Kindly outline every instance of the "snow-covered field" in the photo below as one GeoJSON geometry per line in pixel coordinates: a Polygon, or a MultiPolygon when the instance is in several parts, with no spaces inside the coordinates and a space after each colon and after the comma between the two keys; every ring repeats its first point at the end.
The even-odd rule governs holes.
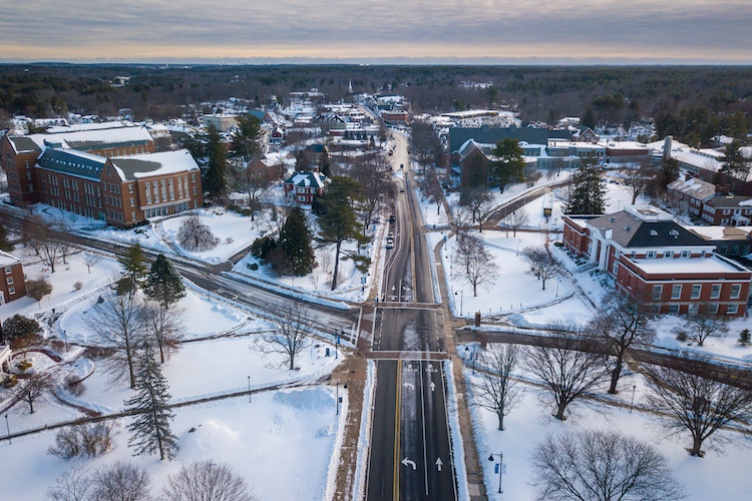
{"type": "MultiPolygon", "coordinates": [[[[723,449],[723,454],[709,449],[704,458],[690,457],[685,449],[691,441],[688,432],[675,436],[668,436],[655,416],[641,408],[640,391],[636,395],[634,412],[630,412],[631,391],[623,391],[617,398],[624,406],[620,407],[599,403],[575,406],[564,423],[553,418],[551,399],[540,401],[538,388],[521,382],[517,387],[523,389],[519,402],[505,419],[505,431],[498,431],[497,415],[477,406],[471,406],[479,455],[483,466],[487,492],[490,500],[529,500],[535,498],[535,492],[530,483],[533,478],[530,456],[535,445],[549,433],[556,436],[580,430],[613,430],[645,441],[656,447],[664,454],[675,477],[687,491],[689,500],[702,500],[735,501],[749,498],[750,485],[747,466],[752,460],[752,449],[741,434],[731,435],[734,441],[723,449]],[[499,473],[494,470],[494,463],[488,460],[489,455],[503,453],[506,467],[502,479],[503,494],[498,494],[499,473]]],[[[641,388],[640,376],[624,376],[619,384],[621,388],[630,388],[634,384],[641,388]]],[[[465,377],[474,378],[472,371],[465,368],[465,377]]]]}

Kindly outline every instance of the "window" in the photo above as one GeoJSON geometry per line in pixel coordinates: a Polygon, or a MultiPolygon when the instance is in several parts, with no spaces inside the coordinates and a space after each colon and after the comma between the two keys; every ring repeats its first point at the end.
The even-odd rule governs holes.
{"type": "Polygon", "coordinates": [[[6,274],[10,274],[12,271],[11,267],[10,266],[6,266],[5,268],[5,272],[6,274]]]}
{"type": "Polygon", "coordinates": [[[133,186],[134,185],[130,184],[128,186],[128,191],[129,193],[133,193],[133,186]]]}
{"type": "Polygon", "coordinates": [[[647,254],[647,258],[652,259],[653,257],[654,259],[656,255],[655,251],[648,251],[647,254]]]}
{"type": "Polygon", "coordinates": [[[9,284],[9,285],[14,283],[14,280],[12,276],[8,276],[7,279],[7,284],[9,284]]]}
{"type": "Polygon", "coordinates": [[[652,295],[652,300],[657,301],[661,300],[663,291],[663,286],[661,285],[657,285],[653,286],[652,295]]]}
{"type": "Polygon", "coordinates": [[[682,285],[672,285],[671,299],[680,299],[682,291],[682,285]]]}
{"type": "Polygon", "coordinates": [[[738,299],[740,296],[741,289],[741,285],[739,284],[733,284],[731,287],[731,292],[730,299],[738,299]]]}
{"type": "Polygon", "coordinates": [[[738,313],[738,304],[734,303],[729,305],[728,304],[726,313],[729,315],[734,315],[738,313]]]}
{"type": "Polygon", "coordinates": [[[619,264],[618,261],[614,261],[612,269],[612,273],[615,275],[618,275],[619,264]]]}
{"type": "Polygon", "coordinates": [[[713,299],[717,299],[720,297],[721,291],[721,285],[719,284],[713,284],[711,288],[711,293],[710,298],[713,299]]]}
{"type": "Polygon", "coordinates": [[[135,207],[135,200],[132,196],[130,199],[130,207],[135,207]]]}
{"type": "Polygon", "coordinates": [[[683,250],[681,253],[681,257],[684,258],[689,258],[690,256],[690,251],[688,250],[683,250]]]}
{"type": "Polygon", "coordinates": [[[708,313],[713,314],[717,314],[719,310],[719,304],[717,303],[710,303],[708,307],[708,313]]]}
{"type": "Polygon", "coordinates": [[[668,250],[664,252],[664,258],[672,258],[673,256],[673,251],[669,250],[668,250]]]}
{"type": "Polygon", "coordinates": [[[8,289],[9,295],[14,295],[16,294],[15,287],[9,287],[8,289]]]}
{"type": "Polygon", "coordinates": [[[701,295],[702,288],[702,284],[694,284],[692,287],[691,299],[699,299],[701,295]]]}
{"type": "Polygon", "coordinates": [[[680,313],[679,312],[679,305],[677,304],[670,304],[669,307],[669,313],[676,314],[680,313]]]}

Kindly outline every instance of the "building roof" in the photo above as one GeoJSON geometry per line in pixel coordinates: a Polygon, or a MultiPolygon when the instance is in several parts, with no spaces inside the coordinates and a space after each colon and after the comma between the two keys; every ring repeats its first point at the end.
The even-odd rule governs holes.
{"type": "Polygon", "coordinates": [[[740,196],[721,194],[717,194],[705,203],[715,208],[731,208],[748,207],[752,206],[752,197],[740,196]]]}
{"type": "Polygon", "coordinates": [[[672,220],[669,214],[651,207],[631,207],[625,210],[592,219],[586,224],[590,227],[598,229],[607,238],[625,248],[651,248],[708,246],[704,240],[672,220]]]}
{"type": "Polygon", "coordinates": [[[726,273],[736,273],[743,272],[750,273],[745,268],[719,256],[715,256],[704,258],[677,258],[655,259],[629,259],[636,267],[649,274],[685,274],[690,273],[694,275],[710,274],[715,275],[726,273]]]}
{"type": "Polygon", "coordinates": [[[326,176],[317,172],[299,172],[294,174],[289,178],[285,180],[285,183],[300,187],[310,187],[323,188],[326,181],[326,176]]]}
{"type": "Polygon", "coordinates": [[[715,185],[696,178],[690,178],[683,180],[679,179],[669,184],[667,189],[676,191],[704,201],[713,197],[716,193],[715,185]]]}
{"type": "Polygon", "coordinates": [[[752,227],[713,226],[694,226],[686,228],[707,241],[730,241],[747,240],[751,238],[752,227]]]}
{"type": "Polygon", "coordinates": [[[182,150],[136,155],[125,157],[115,157],[111,159],[113,165],[122,179],[130,181],[138,178],[167,175],[172,174],[191,171],[198,171],[199,167],[187,149],[182,150]]]}
{"type": "Polygon", "coordinates": [[[153,141],[152,137],[146,127],[125,126],[110,128],[57,133],[53,134],[44,133],[25,136],[8,136],[17,153],[33,151],[42,151],[48,147],[77,149],[82,151],[91,150],[99,150],[108,148],[127,147],[146,144],[153,141]]]}
{"type": "Polygon", "coordinates": [[[101,171],[106,163],[107,158],[75,150],[51,148],[47,148],[44,152],[37,160],[37,166],[53,171],[86,178],[99,181],[101,171]]]}
{"type": "Polygon", "coordinates": [[[533,144],[547,145],[549,138],[571,139],[571,132],[567,130],[554,130],[535,128],[519,128],[515,127],[497,128],[483,126],[478,128],[449,127],[449,145],[450,153],[457,152],[468,140],[473,139],[478,143],[495,144],[509,138],[533,144]]]}
{"type": "Polygon", "coordinates": [[[0,267],[11,266],[20,263],[19,259],[12,255],[3,251],[0,251],[0,267]]]}

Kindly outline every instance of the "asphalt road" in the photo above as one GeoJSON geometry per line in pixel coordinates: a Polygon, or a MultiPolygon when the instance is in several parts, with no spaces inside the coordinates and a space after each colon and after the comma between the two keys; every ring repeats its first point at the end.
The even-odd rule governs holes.
{"type": "MultiPolygon", "coordinates": [[[[392,303],[408,303],[418,306],[414,308],[379,307],[376,312],[373,350],[401,352],[396,360],[381,360],[377,361],[376,382],[367,483],[367,500],[456,500],[456,479],[449,437],[445,397],[445,379],[442,363],[420,360],[423,353],[443,351],[444,345],[440,335],[443,331],[441,311],[437,308],[421,307],[415,303],[435,304],[431,275],[432,271],[419,212],[409,178],[402,182],[405,189],[396,202],[396,220],[391,229],[395,236],[395,248],[387,252],[382,300],[392,303]]],[[[397,170],[400,164],[408,165],[405,142],[400,140],[395,152],[394,165],[397,170]]]]}

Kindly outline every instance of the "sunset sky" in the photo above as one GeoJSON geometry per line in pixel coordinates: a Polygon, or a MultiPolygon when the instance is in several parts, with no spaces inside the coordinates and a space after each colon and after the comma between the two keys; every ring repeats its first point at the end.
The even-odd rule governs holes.
{"type": "Polygon", "coordinates": [[[7,5],[0,17],[0,61],[81,61],[90,60],[190,62],[209,59],[237,60],[307,58],[350,61],[421,59],[427,62],[447,59],[476,60],[542,59],[550,62],[558,59],[591,62],[646,59],[670,62],[706,62],[752,64],[752,0],[578,0],[574,1],[528,0],[381,0],[367,3],[360,0],[228,0],[217,2],[190,0],[115,1],[109,0],[28,0],[7,5]]]}

